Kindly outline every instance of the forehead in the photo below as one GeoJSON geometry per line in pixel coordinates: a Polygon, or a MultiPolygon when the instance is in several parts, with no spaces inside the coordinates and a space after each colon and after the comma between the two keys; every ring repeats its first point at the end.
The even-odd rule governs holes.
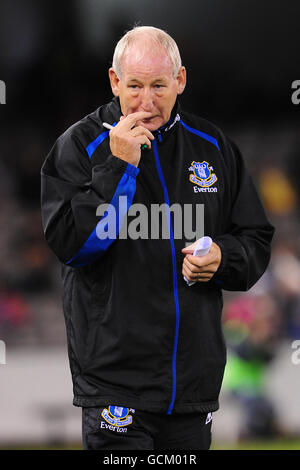
{"type": "Polygon", "coordinates": [[[137,43],[127,48],[124,55],[122,63],[122,75],[127,78],[132,77],[143,78],[147,79],[164,76],[168,78],[173,78],[173,65],[165,49],[156,45],[137,43]]]}

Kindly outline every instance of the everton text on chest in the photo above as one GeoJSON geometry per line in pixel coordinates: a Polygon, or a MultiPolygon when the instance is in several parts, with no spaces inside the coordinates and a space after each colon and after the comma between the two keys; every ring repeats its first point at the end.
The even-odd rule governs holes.
{"type": "Polygon", "coordinates": [[[129,204],[127,196],[119,196],[117,204],[102,204],[97,207],[96,215],[101,217],[97,225],[96,230],[97,237],[102,240],[107,239],[125,239],[129,238],[134,240],[139,238],[144,239],[169,239],[171,235],[176,239],[195,240],[201,238],[204,234],[204,204],[183,204],[175,203],[169,206],[167,203],[157,204],[151,204],[149,207],[141,203],[129,204]]]}

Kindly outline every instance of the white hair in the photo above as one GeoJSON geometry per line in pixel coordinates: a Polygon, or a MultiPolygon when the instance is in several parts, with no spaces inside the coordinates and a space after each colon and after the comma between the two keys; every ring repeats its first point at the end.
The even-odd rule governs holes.
{"type": "Polygon", "coordinates": [[[121,78],[122,66],[122,62],[126,49],[130,46],[142,36],[148,36],[148,39],[165,49],[170,59],[173,66],[173,77],[176,78],[182,64],[178,46],[172,37],[167,33],[161,29],[150,26],[137,26],[130,30],[120,39],[115,48],[113,58],[112,66],[118,78],[121,78]]]}

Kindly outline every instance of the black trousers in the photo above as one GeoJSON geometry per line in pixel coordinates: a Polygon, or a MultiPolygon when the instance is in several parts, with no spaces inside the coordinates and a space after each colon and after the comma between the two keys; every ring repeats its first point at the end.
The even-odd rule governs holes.
{"type": "Polygon", "coordinates": [[[99,408],[89,407],[82,408],[82,441],[84,450],[172,450],[209,450],[211,443],[212,413],[205,413],[175,414],[171,415],[154,413],[114,406],[108,406],[99,408]]]}

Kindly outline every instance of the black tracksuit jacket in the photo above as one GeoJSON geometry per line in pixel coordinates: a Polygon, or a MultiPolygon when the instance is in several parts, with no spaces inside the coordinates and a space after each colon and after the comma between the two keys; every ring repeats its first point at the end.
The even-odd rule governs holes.
{"type": "MultiPolygon", "coordinates": [[[[262,275],[269,263],[271,242],[274,230],[268,221],[261,203],[238,148],[211,122],[182,111],[177,101],[168,124],[155,131],[152,149],[143,150],[138,168],[112,155],[109,146],[109,131],[103,127],[102,122],[117,123],[121,115],[119,100],[115,98],[72,126],[58,138],[42,166],[42,214],[45,237],[50,247],[62,263],[63,303],[74,396],[73,404],[79,406],[115,405],[168,414],[216,410],[226,359],[226,349],[221,326],[222,290],[247,291],[262,275]],[[175,203],[192,205],[194,218],[197,204],[204,204],[204,232],[220,246],[222,254],[221,265],[211,280],[188,286],[182,276],[183,248],[188,240],[174,237],[173,218],[168,208],[175,203]],[[170,236],[155,238],[139,238],[121,237],[118,231],[124,218],[117,225],[117,235],[108,239],[99,239],[99,233],[107,228],[104,221],[107,214],[97,215],[98,205],[110,203],[123,218],[132,204],[141,203],[151,212],[151,204],[164,204],[170,236]],[[118,209],[119,196],[126,196],[127,206],[118,209]]],[[[128,212],[128,223],[137,219],[128,212]]]]}

